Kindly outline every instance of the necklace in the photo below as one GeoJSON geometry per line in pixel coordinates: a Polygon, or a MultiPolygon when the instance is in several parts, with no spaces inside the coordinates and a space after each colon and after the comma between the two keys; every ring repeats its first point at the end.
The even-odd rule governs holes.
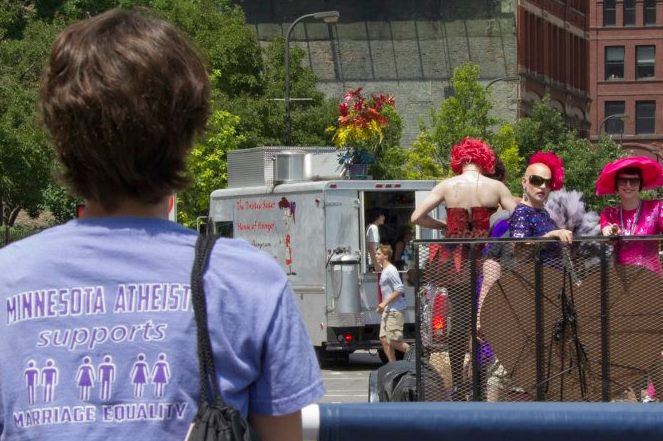
{"type": "Polygon", "coordinates": [[[633,222],[628,230],[625,229],[623,217],[623,208],[620,206],[619,216],[620,220],[620,228],[625,236],[629,236],[634,235],[639,219],[641,211],[642,206],[642,202],[640,202],[634,217],[633,222]]]}

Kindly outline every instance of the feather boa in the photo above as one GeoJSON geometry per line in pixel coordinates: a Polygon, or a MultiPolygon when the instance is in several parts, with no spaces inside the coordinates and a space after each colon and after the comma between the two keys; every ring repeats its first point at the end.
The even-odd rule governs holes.
{"type": "MultiPolygon", "coordinates": [[[[545,207],[554,223],[560,228],[568,229],[577,237],[588,237],[600,235],[600,219],[598,214],[593,211],[587,211],[584,201],[582,199],[582,193],[574,190],[562,190],[551,192],[545,207]]],[[[598,242],[588,240],[584,240],[574,244],[573,253],[575,257],[584,262],[585,268],[597,265],[600,261],[600,246],[598,242]]]]}

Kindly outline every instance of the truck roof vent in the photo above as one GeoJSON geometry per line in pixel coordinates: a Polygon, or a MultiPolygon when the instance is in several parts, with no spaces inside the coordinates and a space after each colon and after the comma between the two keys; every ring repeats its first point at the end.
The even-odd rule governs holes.
{"type": "Polygon", "coordinates": [[[306,153],[302,151],[283,151],[275,154],[274,159],[274,182],[278,184],[301,181],[305,180],[305,171],[306,153]]]}

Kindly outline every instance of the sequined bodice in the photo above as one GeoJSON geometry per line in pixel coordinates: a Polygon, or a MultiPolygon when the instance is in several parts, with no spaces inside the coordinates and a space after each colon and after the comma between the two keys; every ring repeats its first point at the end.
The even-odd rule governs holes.
{"type": "Polygon", "coordinates": [[[463,208],[447,208],[447,237],[487,237],[489,229],[489,220],[491,215],[496,211],[496,207],[472,207],[470,212],[463,208]]]}

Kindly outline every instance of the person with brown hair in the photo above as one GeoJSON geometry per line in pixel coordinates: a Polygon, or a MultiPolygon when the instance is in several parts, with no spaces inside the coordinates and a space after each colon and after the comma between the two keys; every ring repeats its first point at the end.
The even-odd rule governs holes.
{"type": "Polygon", "coordinates": [[[391,261],[393,251],[390,245],[381,245],[377,248],[376,255],[376,261],[382,268],[379,281],[381,291],[383,295],[382,301],[376,306],[376,312],[382,313],[381,323],[379,336],[385,355],[390,362],[396,360],[395,349],[405,353],[409,348],[409,344],[403,340],[404,316],[404,312],[407,307],[407,303],[403,284],[400,278],[398,271],[391,261]]]}
{"type": "MultiPolygon", "coordinates": [[[[13,355],[0,358],[0,436],[3,440],[26,439],[70,440],[183,439],[196,412],[199,395],[196,337],[190,282],[197,233],[167,220],[169,195],[186,187],[185,162],[195,138],[203,133],[209,113],[209,84],[205,66],[188,40],[171,25],[146,13],[112,10],[69,26],[55,41],[42,81],[40,102],[44,122],[63,167],[63,177],[73,192],[87,200],[85,216],[0,249],[0,268],[12,268],[0,273],[0,298],[6,313],[0,329],[0,352],[13,355]]],[[[263,441],[302,438],[301,409],[324,394],[319,368],[286,276],[272,258],[241,241],[220,238],[212,251],[204,276],[210,336],[223,399],[247,417],[263,441]]]]}

